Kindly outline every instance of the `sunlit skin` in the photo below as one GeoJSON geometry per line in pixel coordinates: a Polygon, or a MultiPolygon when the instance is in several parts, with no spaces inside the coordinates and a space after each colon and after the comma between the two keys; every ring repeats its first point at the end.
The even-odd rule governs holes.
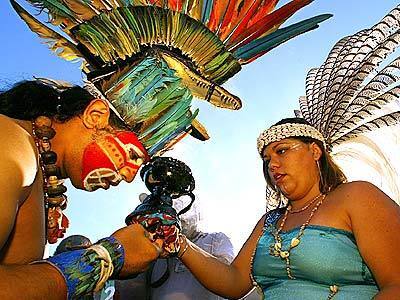
{"type": "Polygon", "coordinates": [[[317,162],[321,156],[321,149],[315,143],[307,144],[295,139],[287,138],[270,144],[263,150],[263,160],[267,167],[268,175],[272,182],[292,203],[293,209],[301,207],[320,193],[319,184],[320,179],[317,162]]]}
{"type": "MultiPolygon", "coordinates": [[[[396,299],[400,293],[400,280],[393,267],[400,268],[400,237],[398,233],[400,229],[400,210],[398,205],[372,184],[360,181],[341,184],[330,192],[326,197],[315,213],[310,224],[345,230],[353,234],[360,254],[372,272],[380,290],[374,299],[396,299]]],[[[317,163],[323,153],[316,143],[306,144],[294,138],[288,138],[269,144],[263,152],[263,159],[267,163],[268,175],[276,185],[289,200],[293,210],[297,210],[305,206],[316,196],[320,193],[319,184],[319,174],[317,163]]],[[[200,249],[190,242],[187,250],[181,259],[199,281],[209,290],[225,298],[234,299],[239,299],[247,294],[253,287],[250,275],[253,254],[259,238],[262,233],[266,216],[264,215],[258,222],[254,229],[234,260],[230,265],[223,264],[200,249]]],[[[315,205],[312,205],[307,209],[298,213],[289,214],[283,228],[284,231],[299,227],[308,220],[311,212],[315,205]]],[[[282,218],[277,223],[278,228],[282,221],[282,218]]]]}
{"type": "MultiPolygon", "coordinates": [[[[0,232],[0,299],[33,299],[45,294],[46,299],[65,299],[66,291],[65,281],[54,267],[46,264],[29,265],[32,261],[42,259],[45,245],[45,217],[43,201],[43,182],[38,157],[38,152],[33,138],[31,121],[15,120],[0,114],[0,141],[2,146],[0,150],[0,217],[1,221],[0,232]],[[29,277],[29,282],[23,279],[29,277]]],[[[118,132],[109,125],[110,109],[106,102],[96,98],[88,105],[83,114],[75,117],[63,123],[53,120],[52,126],[56,133],[55,137],[51,140],[52,150],[58,154],[57,165],[60,169],[63,178],[69,178],[76,188],[84,189],[82,178],[83,154],[87,146],[95,141],[100,141],[102,136],[117,136],[118,132]]],[[[135,224],[116,231],[113,235],[123,244],[125,251],[125,262],[120,275],[125,276],[141,272],[147,268],[150,262],[159,256],[159,249],[163,246],[163,241],[159,240],[152,242],[142,226],[135,224]]],[[[137,170],[133,163],[139,164],[141,161],[130,155],[117,168],[119,174],[123,180],[132,181],[137,170]]],[[[123,147],[125,153],[129,153],[129,147],[123,147]]],[[[70,201],[84,201],[84,199],[70,199],[70,201]]],[[[125,143],[126,146],[132,143],[125,143]]]]}

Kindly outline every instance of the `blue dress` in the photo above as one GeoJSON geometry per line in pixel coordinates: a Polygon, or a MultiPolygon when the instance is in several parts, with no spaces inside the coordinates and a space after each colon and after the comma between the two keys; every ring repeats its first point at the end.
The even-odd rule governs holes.
{"type": "MultiPolygon", "coordinates": [[[[289,279],[286,272],[285,260],[269,255],[269,246],[275,242],[271,231],[276,225],[276,220],[271,224],[266,224],[256,247],[252,267],[252,276],[267,300],[278,299],[328,299],[330,292],[329,286],[338,285],[338,292],[334,295],[333,300],[348,299],[372,299],[379,291],[376,283],[370,271],[363,260],[358,250],[353,234],[347,231],[324,226],[314,225],[307,226],[302,237],[299,245],[290,251],[290,265],[294,279],[289,279]]],[[[300,227],[288,231],[279,233],[282,239],[282,249],[288,249],[290,242],[299,233],[300,227]]]]}

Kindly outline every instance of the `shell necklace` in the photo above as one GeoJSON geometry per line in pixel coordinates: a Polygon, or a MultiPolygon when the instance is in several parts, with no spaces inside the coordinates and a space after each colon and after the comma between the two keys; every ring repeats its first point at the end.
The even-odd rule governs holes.
{"type": "Polygon", "coordinates": [[[274,244],[271,244],[269,248],[269,254],[275,257],[279,257],[283,260],[285,260],[286,265],[286,269],[287,275],[289,279],[296,279],[292,274],[290,263],[290,253],[292,249],[296,247],[300,244],[300,240],[304,233],[305,229],[309,224],[312,218],[324,200],[327,194],[320,194],[308,204],[300,210],[296,211],[297,212],[303,211],[311,205],[310,203],[314,203],[317,199],[321,198],[320,199],[312,210],[306,222],[301,225],[299,232],[296,237],[292,239],[289,248],[286,250],[282,249],[282,239],[280,235],[291,209],[290,205],[287,207],[282,221],[278,229],[274,228],[271,232],[275,240],[274,244]]]}

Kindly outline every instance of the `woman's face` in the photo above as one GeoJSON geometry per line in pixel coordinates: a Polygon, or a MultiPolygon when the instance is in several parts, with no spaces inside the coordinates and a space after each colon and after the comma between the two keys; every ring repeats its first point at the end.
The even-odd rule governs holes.
{"type": "Polygon", "coordinates": [[[295,138],[288,138],[269,144],[263,152],[264,168],[273,185],[277,186],[284,195],[290,199],[295,199],[299,197],[302,197],[308,193],[315,184],[319,185],[319,175],[316,162],[319,158],[321,153],[317,152],[319,148],[315,143],[307,144],[295,138]]]}
{"type": "Polygon", "coordinates": [[[128,131],[118,131],[120,132],[106,134],[100,137],[86,146],[83,153],[82,164],[82,171],[81,178],[83,188],[88,191],[93,191],[99,188],[108,189],[110,185],[117,185],[123,180],[130,182],[134,179],[140,167],[147,159],[147,153],[137,138],[136,135],[128,131]]]}

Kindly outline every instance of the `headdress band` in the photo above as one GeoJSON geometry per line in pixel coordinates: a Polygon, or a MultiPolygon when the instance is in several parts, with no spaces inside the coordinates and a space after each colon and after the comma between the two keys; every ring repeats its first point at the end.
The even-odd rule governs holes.
{"type": "Polygon", "coordinates": [[[267,145],[273,142],[279,141],[286,138],[293,137],[309,137],[317,140],[322,142],[325,149],[326,147],[325,140],[323,136],[317,129],[310,125],[305,124],[293,123],[289,123],[285,124],[277,125],[271,127],[267,129],[261,133],[257,140],[257,147],[258,151],[262,156],[262,152],[267,145]]]}

